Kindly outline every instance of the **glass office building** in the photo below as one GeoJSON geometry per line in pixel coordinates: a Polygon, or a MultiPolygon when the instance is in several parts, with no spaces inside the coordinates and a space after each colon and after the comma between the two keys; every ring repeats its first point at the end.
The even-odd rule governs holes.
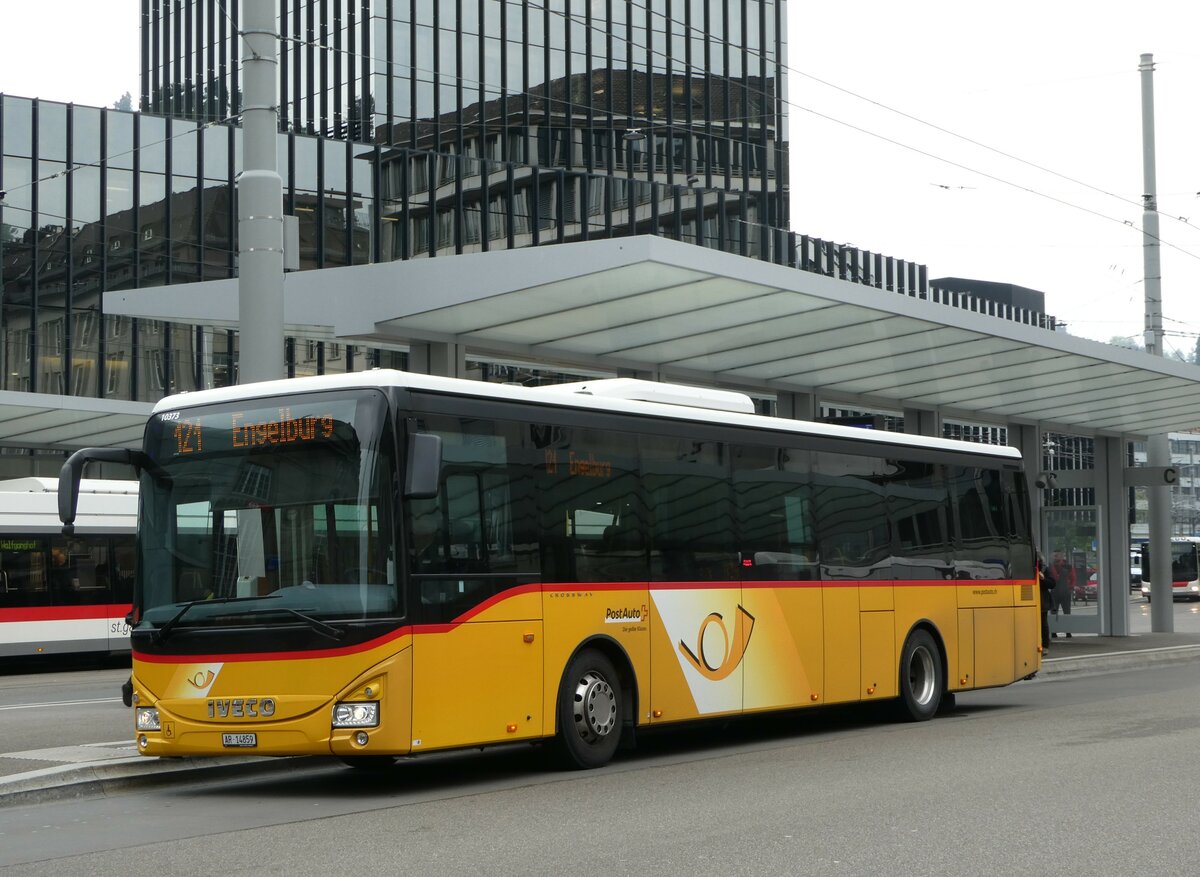
{"type": "MultiPolygon", "coordinates": [[[[281,0],[278,158],[286,212],[299,218],[301,270],[642,234],[658,235],[980,311],[968,295],[931,289],[923,267],[787,232],[784,0],[648,0],[644,3],[502,0],[281,0]]],[[[237,332],[104,314],[103,293],[237,276],[235,181],[240,170],[238,0],[143,0],[141,113],[0,96],[0,389],[140,401],[236,381],[237,332]]],[[[298,375],[406,365],[406,352],[296,336],[286,341],[288,374],[298,375]]],[[[481,378],[536,380],[525,366],[467,359],[481,378]]],[[[1045,322],[1044,314],[1009,317],[1045,322]]]]}
{"type": "MultiPolygon", "coordinates": [[[[379,146],[379,198],[385,203],[377,258],[396,259],[630,234],[665,234],[770,259],[772,231],[787,227],[783,0],[650,0],[644,3],[567,0],[278,0],[280,43],[278,92],[280,131],[379,146]]],[[[236,120],[241,104],[235,0],[143,0],[142,108],[155,114],[204,122],[236,120]]]]}
{"type": "MultiPolygon", "coordinates": [[[[278,93],[281,130],[532,167],[559,168],[670,183],[691,180],[707,188],[757,193],[765,225],[783,228],[787,149],[785,138],[785,6],[783,0],[544,0],[278,0],[277,17],[281,37],[278,93]]],[[[142,109],[162,115],[206,121],[230,120],[240,112],[238,0],[143,0],[142,109]]]]}
{"type": "MultiPolygon", "coordinates": [[[[299,217],[302,270],[638,234],[657,234],[758,258],[795,264],[797,241],[787,233],[783,0],[652,0],[647,4],[457,0],[280,0],[279,167],[284,180],[284,211],[299,217]]],[[[143,0],[141,114],[0,96],[0,284],[0,389],[152,401],[170,393],[235,380],[236,332],[104,315],[103,292],[236,276],[235,178],[240,170],[238,0],[143,0]]],[[[404,353],[294,337],[286,344],[290,375],[404,364],[404,353]]]]}

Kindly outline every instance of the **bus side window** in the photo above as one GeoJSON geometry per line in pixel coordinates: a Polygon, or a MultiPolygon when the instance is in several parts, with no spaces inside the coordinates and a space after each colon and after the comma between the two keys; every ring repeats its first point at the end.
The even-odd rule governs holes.
{"type": "Polygon", "coordinates": [[[584,428],[536,427],[532,430],[538,507],[541,524],[541,561],[544,580],[568,582],[615,581],[646,581],[646,548],[634,544],[644,533],[636,438],[628,433],[584,428]]]}
{"type": "Polygon", "coordinates": [[[889,515],[895,536],[893,570],[896,580],[941,580],[953,575],[947,531],[949,496],[939,467],[930,463],[894,460],[894,472],[885,485],[889,515]]]}
{"type": "Polygon", "coordinates": [[[887,461],[876,457],[818,452],[813,457],[813,494],[822,577],[831,580],[885,580],[891,578],[891,535],[882,484],[892,468],[887,461]]]}
{"type": "Polygon", "coordinates": [[[976,580],[994,580],[1007,578],[1009,570],[1009,542],[1003,517],[1003,499],[997,471],[967,466],[951,466],[946,469],[952,503],[956,546],[956,578],[976,580]]]}
{"type": "Polygon", "coordinates": [[[659,581],[728,581],[740,578],[733,532],[734,512],[729,469],[729,446],[722,442],[649,436],[642,443],[646,486],[652,514],[651,579],[659,581]]]}
{"type": "Polygon", "coordinates": [[[815,579],[817,571],[809,482],[808,451],[750,446],[739,446],[734,451],[734,483],[737,511],[742,578],[777,581],[815,579]]]}

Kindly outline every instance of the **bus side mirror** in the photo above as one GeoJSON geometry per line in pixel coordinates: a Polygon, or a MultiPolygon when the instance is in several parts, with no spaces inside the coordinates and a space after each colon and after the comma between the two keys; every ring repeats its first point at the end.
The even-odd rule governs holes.
{"type": "Polygon", "coordinates": [[[62,534],[68,536],[73,535],[78,501],[80,480],[87,464],[93,461],[118,463],[133,466],[139,470],[158,469],[144,452],[122,448],[84,448],[72,454],[64,463],[59,472],[58,497],[59,517],[63,525],[62,534]]]}
{"type": "Polygon", "coordinates": [[[405,477],[404,496],[409,499],[430,499],[437,496],[440,483],[440,474],[442,458],[442,440],[440,436],[427,433],[409,433],[405,477]]]}

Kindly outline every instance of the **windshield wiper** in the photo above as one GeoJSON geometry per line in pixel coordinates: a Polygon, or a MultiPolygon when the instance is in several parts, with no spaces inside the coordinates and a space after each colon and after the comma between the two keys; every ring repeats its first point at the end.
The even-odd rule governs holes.
{"type": "Polygon", "coordinates": [[[269,607],[267,612],[284,612],[293,615],[309,624],[313,630],[334,640],[339,640],[344,636],[345,630],[323,622],[296,609],[288,607],[269,607]]]}
{"type": "Polygon", "coordinates": [[[197,605],[213,605],[256,600],[275,599],[274,595],[262,596],[230,597],[191,601],[184,604],[178,612],[152,634],[152,643],[161,644],[182,619],[185,614],[197,605]]]}
{"type": "MultiPolygon", "coordinates": [[[[240,602],[277,599],[280,595],[265,595],[266,596],[231,597],[192,601],[186,604],[170,619],[153,633],[152,640],[155,644],[161,644],[189,611],[198,604],[207,606],[240,602]]],[[[285,613],[295,616],[309,625],[314,631],[334,640],[339,640],[346,634],[343,629],[333,626],[292,607],[271,607],[264,608],[263,613],[285,613]]]]}

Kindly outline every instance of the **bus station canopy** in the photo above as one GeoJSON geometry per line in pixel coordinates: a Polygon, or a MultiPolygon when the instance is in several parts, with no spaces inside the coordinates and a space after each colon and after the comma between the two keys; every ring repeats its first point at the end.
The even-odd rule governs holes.
{"type": "MultiPolygon", "coordinates": [[[[650,372],[659,379],[756,391],[810,393],[848,407],[937,410],[944,416],[994,423],[1038,423],[1067,432],[1135,437],[1200,427],[1200,367],[905,295],[657,237],[634,237],[290,273],[285,280],[284,318],[289,331],[350,344],[402,344],[438,342],[565,367],[650,372]]],[[[238,324],[236,279],[106,293],[105,308],[108,313],[217,326],[238,324]]]]}
{"type": "Polygon", "coordinates": [[[145,425],[153,406],[149,403],[22,392],[0,391],[0,446],[27,448],[31,447],[66,449],[88,446],[122,447],[133,448],[140,447],[145,425]]]}

